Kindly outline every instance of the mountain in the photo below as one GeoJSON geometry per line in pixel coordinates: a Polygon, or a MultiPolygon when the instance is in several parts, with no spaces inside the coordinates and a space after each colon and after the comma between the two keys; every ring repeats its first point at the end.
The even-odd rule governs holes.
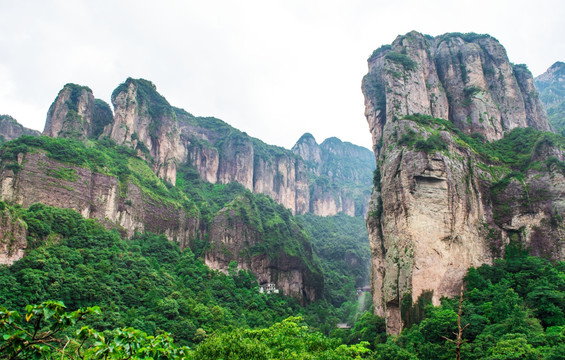
{"type": "Polygon", "coordinates": [[[535,78],[535,84],[539,91],[541,100],[547,108],[548,117],[550,123],[557,132],[564,134],[565,128],[565,63],[561,62],[556,62],[544,73],[535,78]]]}
{"type": "Polygon", "coordinates": [[[0,115],[0,144],[7,141],[12,140],[19,137],[23,135],[38,136],[40,135],[40,132],[35,130],[29,129],[24,127],[15,120],[15,119],[8,115],[0,115]]]}
{"type": "MultiPolygon", "coordinates": [[[[43,134],[48,136],[37,138],[24,137],[7,144],[0,154],[0,178],[3,200],[27,208],[36,203],[73,209],[85,217],[96,219],[108,228],[117,228],[124,237],[132,237],[138,232],[151,232],[164,235],[184,248],[190,247],[213,269],[227,271],[234,260],[241,269],[251,270],[261,284],[274,283],[284,294],[293,296],[305,303],[321,297],[324,277],[311,249],[310,238],[291,214],[308,212],[329,217],[340,212],[361,216],[367,212],[374,159],[369,150],[332,138],[316,146],[322,155],[318,162],[305,161],[295,152],[266,144],[230,126],[219,119],[198,117],[170,105],[150,81],[129,78],[112,93],[113,112],[108,104],[96,98],[88,87],[72,84],[65,85],[49,109],[43,134]],[[268,196],[284,206],[277,205],[268,196]]],[[[10,251],[9,263],[17,260],[24,253],[10,251]]]]}
{"type": "Polygon", "coordinates": [[[532,254],[555,259],[565,259],[565,248],[562,242],[564,231],[561,214],[565,211],[564,138],[549,132],[551,128],[535,87],[533,77],[524,65],[511,65],[502,44],[489,35],[451,33],[435,37],[411,32],[374,51],[368,61],[369,71],[361,83],[365,99],[365,113],[373,138],[377,167],[367,223],[372,253],[372,284],[375,313],[386,318],[388,333],[398,333],[409,320],[410,309],[427,297],[436,306],[442,296],[458,296],[467,269],[492,262],[503,255],[508,246],[529,248],[532,254]]]}
{"type": "MultiPolygon", "coordinates": [[[[266,194],[295,213],[300,214],[310,211],[323,216],[334,215],[341,211],[352,215],[365,213],[368,205],[369,194],[360,195],[359,191],[344,191],[343,186],[336,189],[334,185],[324,188],[324,194],[320,194],[319,186],[311,186],[318,176],[326,174],[308,171],[305,163],[296,153],[276,146],[268,145],[257,139],[253,138],[218,119],[207,117],[196,117],[182,109],[171,106],[165,98],[157,92],[155,85],[146,80],[129,78],[112,93],[113,115],[108,105],[94,97],[89,88],[69,83],[62,89],[48,112],[44,135],[80,139],[94,139],[104,135],[117,143],[136,150],[140,156],[151,162],[154,172],[162,179],[174,184],[178,165],[188,161],[197,169],[202,179],[208,182],[224,184],[236,181],[252,192],[266,194]],[[318,206],[317,203],[331,201],[320,197],[329,197],[337,199],[331,208],[318,206]]],[[[365,187],[365,193],[370,185],[366,172],[363,176],[353,177],[346,181],[347,176],[339,175],[341,184],[347,182],[359,187],[365,187]]],[[[357,149],[349,152],[353,157],[360,151],[365,155],[361,158],[366,169],[374,166],[367,150],[344,143],[340,147],[357,149]]],[[[326,156],[324,161],[333,161],[326,156]]]]}
{"type": "Polygon", "coordinates": [[[291,149],[294,153],[304,159],[310,178],[310,201],[309,212],[322,216],[329,216],[342,212],[350,216],[366,216],[372,181],[372,175],[375,168],[375,162],[372,152],[367,149],[347,142],[343,142],[336,137],[328,138],[318,145],[314,137],[306,132],[291,149]]]}

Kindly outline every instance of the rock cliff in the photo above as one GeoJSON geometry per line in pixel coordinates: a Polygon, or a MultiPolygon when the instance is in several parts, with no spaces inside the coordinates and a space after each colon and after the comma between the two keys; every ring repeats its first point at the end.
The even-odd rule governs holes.
{"type": "Polygon", "coordinates": [[[112,112],[108,104],[101,100],[95,99],[90,88],[73,84],[66,84],[60,92],[51,106],[48,111],[43,135],[54,137],[65,137],[84,140],[88,138],[97,138],[108,123],[112,122],[112,112]]]}
{"type": "Polygon", "coordinates": [[[0,144],[5,141],[9,141],[19,137],[23,135],[38,136],[42,133],[38,131],[26,128],[19,124],[15,119],[8,115],[0,115],[0,144]]]}
{"type": "Polygon", "coordinates": [[[89,88],[68,83],[60,92],[48,112],[44,135],[80,139],[108,137],[117,143],[131,148],[151,163],[154,171],[161,178],[175,185],[178,165],[188,162],[197,169],[202,179],[208,182],[224,184],[236,181],[252,192],[266,194],[296,214],[311,212],[324,216],[345,212],[351,216],[367,213],[372,161],[368,159],[368,150],[331,138],[318,145],[321,159],[303,159],[301,155],[310,156],[298,151],[291,151],[275,146],[268,145],[230,126],[221,120],[209,117],[196,117],[181,109],[171,106],[165,98],[157,92],[155,85],[146,80],[129,78],[114,90],[112,97],[114,116],[106,104],[96,99],[89,88]],[[345,173],[335,172],[338,166],[349,166],[345,173]],[[358,163],[361,169],[353,170],[352,163],[358,163]]]}
{"type": "Polygon", "coordinates": [[[0,264],[5,265],[10,265],[23,257],[24,251],[27,247],[26,235],[27,231],[27,227],[24,221],[15,214],[5,207],[4,203],[0,201],[0,264]]]}
{"type": "Polygon", "coordinates": [[[288,150],[275,146],[268,145],[257,139],[253,138],[218,119],[210,118],[196,117],[181,109],[174,108],[181,134],[181,138],[187,149],[189,163],[197,169],[201,177],[208,182],[224,184],[236,181],[254,193],[261,193],[271,196],[274,200],[283,205],[294,213],[305,213],[309,208],[308,173],[303,160],[288,150]]]}
{"type": "Polygon", "coordinates": [[[311,134],[305,133],[291,149],[294,153],[304,159],[310,175],[310,201],[309,212],[322,216],[331,216],[341,212],[351,216],[366,216],[370,195],[370,191],[375,163],[374,157],[370,150],[340,140],[334,137],[326,139],[319,145],[311,134]]]}
{"type": "Polygon", "coordinates": [[[433,37],[412,32],[377,50],[369,59],[369,72],[363,80],[362,89],[365,96],[366,115],[372,135],[377,163],[371,204],[367,221],[372,252],[372,288],[376,314],[386,317],[388,332],[398,333],[404,325],[406,311],[425,292],[432,292],[432,302],[438,305],[440,297],[457,295],[467,268],[490,262],[503,254],[507,244],[517,243],[530,248],[533,253],[560,259],[565,255],[562,241],[563,227],[559,215],[564,211],[563,174],[560,170],[563,158],[562,141],[554,135],[534,130],[517,131],[525,126],[544,131],[551,130],[533,83],[533,78],[524,66],[511,64],[499,42],[488,35],[466,34],[449,34],[433,37]]]}
{"type": "Polygon", "coordinates": [[[138,186],[130,182],[120,184],[117,177],[94,172],[88,168],[60,162],[49,157],[42,150],[37,152],[19,153],[17,159],[19,166],[14,169],[5,158],[2,159],[0,173],[1,199],[10,203],[16,203],[26,208],[35,203],[42,203],[47,205],[68,208],[75,210],[87,218],[97,219],[109,228],[117,228],[126,236],[132,236],[135,231],[150,231],[156,233],[164,233],[170,240],[178,242],[184,249],[202,228],[195,209],[185,209],[171,202],[152,197],[138,186]]]}
{"type": "Polygon", "coordinates": [[[535,83],[540,93],[540,97],[547,109],[548,117],[551,124],[557,132],[564,134],[565,130],[565,63],[561,62],[556,62],[544,73],[535,78],[535,83]]]}
{"type": "Polygon", "coordinates": [[[301,299],[303,303],[317,299],[323,290],[323,280],[320,267],[317,263],[312,262],[312,249],[310,243],[303,232],[291,218],[289,212],[281,208],[269,211],[265,206],[269,202],[263,198],[255,199],[249,196],[243,196],[234,200],[214,216],[209,236],[209,247],[205,255],[205,262],[211,268],[227,271],[231,262],[236,261],[239,269],[251,270],[257,277],[259,284],[264,285],[273,282],[282,293],[301,299]]]}

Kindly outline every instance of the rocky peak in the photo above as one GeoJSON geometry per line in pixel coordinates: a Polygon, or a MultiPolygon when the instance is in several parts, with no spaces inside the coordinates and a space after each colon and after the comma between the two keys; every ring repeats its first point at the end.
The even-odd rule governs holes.
{"type": "Polygon", "coordinates": [[[557,132],[563,133],[565,130],[565,63],[561,62],[556,62],[544,73],[538,76],[535,80],[535,84],[539,91],[541,100],[546,107],[550,123],[557,132]]]}
{"type": "Polygon", "coordinates": [[[304,133],[300,138],[295,145],[291,149],[294,153],[300,156],[307,162],[317,166],[321,165],[321,150],[313,135],[309,133],[304,133]]]}
{"type": "Polygon", "coordinates": [[[24,135],[38,136],[42,134],[39,131],[27,128],[24,127],[20,124],[12,117],[8,115],[0,115],[0,143],[3,141],[9,141],[24,135]]]}
{"type": "Polygon", "coordinates": [[[557,61],[545,72],[537,77],[535,80],[538,87],[541,92],[548,86],[554,83],[558,83],[565,84],[565,62],[557,61]]]}
{"type": "Polygon", "coordinates": [[[363,80],[362,90],[365,95],[366,114],[375,145],[379,144],[384,123],[407,115],[419,113],[449,120],[458,128],[466,133],[481,133],[488,141],[502,138],[505,132],[516,127],[531,126],[540,130],[551,130],[541,103],[535,94],[532,75],[525,66],[510,64],[505,50],[499,42],[489,35],[452,33],[434,37],[412,32],[397,38],[391,45],[385,45],[375,51],[368,60],[369,72],[363,80]]]}
{"type": "Polygon", "coordinates": [[[154,84],[147,80],[128,78],[125,82],[119,85],[114,91],[111,98],[115,113],[114,120],[104,128],[104,133],[119,144],[126,145],[138,150],[140,155],[153,162],[153,167],[158,176],[174,184],[176,179],[176,167],[178,162],[186,161],[186,152],[180,141],[180,135],[174,110],[165,98],[158,93],[154,84]]]}
{"type": "Polygon", "coordinates": [[[54,137],[65,137],[83,140],[98,137],[102,131],[104,126],[112,121],[112,112],[108,104],[101,100],[95,99],[91,89],[87,87],[69,83],[64,86],[51,106],[48,112],[43,135],[54,137]]]}
{"type": "Polygon", "coordinates": [[[411,32],[376,50],[369,59],[369,72],[363,79],[362,88],[365,98],[365,113],[373,137],[377,166],[367,224],[372,252],[372,289],[375,313],[386,318],[388,333],[399,333],[408,320],[406,315],[423,294],[431,295],[432,302],[437,305],[441,296],[457,296],[467,268],[491,262],[503,254],[509,241],[519,241],[535,253],[554,258],[565,258],[565,248],[559,240],[564,228],[562,223],[550,220],[563,209],[565,197],[562,182],[563,139],[556,135],[535,130],[551,130],[531,76],[526,66],[511,64],[502,45],[489,35],[452,33],[433,37],[411,32]],[[546,165],[535,167],[515,160],[522,155],[526,162],[546,165]]]}

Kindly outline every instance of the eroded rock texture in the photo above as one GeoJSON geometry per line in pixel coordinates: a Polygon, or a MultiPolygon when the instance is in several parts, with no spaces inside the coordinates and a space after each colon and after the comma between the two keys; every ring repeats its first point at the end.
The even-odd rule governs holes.
{"type": "MultiPolygon", "coordinates": [[[[507,173],[496,173],[493,165],[466,146],[455,132],[444,127],[411,120],[405,115],[422,114],[448,120],[464,134],[478,133],[488,141],[498,140],[513,128],[529,126],[542,131],[551,130],[533,83],[533,78],[524,66],[511,64],[502,45],[488,35],[464,34],[449,34],[433,37],[412,32],[373,52],[369,60],[369,72],[363,80],[362,88],[365,96],[366,115],[373,138],[378,169],[367,221],[372,251],[372,284],[375,313],[386,318],[389,333],[399,333],[404,323],[403,304],[415,302],[426,291],[433,291],[433,304],[438,304],[441,296],[457,296],[465,273],[469,267],[492,262],[494,258],[503,254],[505,245],[512,239],[517,239],[531,248],[533,253],[563,259],[563,226],[554,219],[564,211],[563,174],[554,168],[526,171],[521,182],[515,179],[493,192],[494,187],[507,173]],[[423,151],[408,141],[416,136],[424,142],[434,136],[441,149],[423,151]]],[[[563,159],[563,150],[551,144],[535,153],[541,162],[552,156],[563,159]]]]}

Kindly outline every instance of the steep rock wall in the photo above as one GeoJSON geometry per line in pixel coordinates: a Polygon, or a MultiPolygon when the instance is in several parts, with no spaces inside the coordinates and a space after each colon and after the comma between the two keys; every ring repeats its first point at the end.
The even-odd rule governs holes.
{"type": "Polygon", "coordinates": [[[42,203],[47,205],[74,209],[85,217],[97,219],[108,228],[116,228],[128,236],[132,236],[135,231],[151,231],[157,233],[163,233],[171,240],[179,243],[183,248],[188,246],[191,240],[196,238],[201,226],[198,214],[190,214],[181,208],[152,198],[145,194],[134,184],[128,183],[126,189],[121,189],[116,177],[93,172],[89,169],[62,163],[51,159],[42,152],[22,154],[17,159],[22,168],[15,174],[12,170],[5,168],[0,169],[1,197],[4,201],[18,204],[26,208],[35,203],[42,203]],[[55,169],[74,173],[74,180],[65,180],[57,177],[55,169]]]}
{"type": "Polygon", "coordinates": [[[38,136],[42,134],[39,131],[30,129],[24,127],[20,124],[12,117],[8,115],[0,115],[0,143],[3,141],[9,141],[17,138],[23,135],[38,136]]]}
{"type": "Polygon", "coordinates": [[[373,171],[375,167],[375,160],[370,150],[340,140],[336,138],[329,138],[318,145],[314,137],[306,132],[291,149],[294,153],[304,159],[311,180],[309,185],[310,197],[309,212],[322,216],[332,216],[342,212],[350,216],[365,216],[368,208],[373,171]]]}
{"type": "Polygon", "coordinates": [[[487,35],[465,34],[447,34],[433,38],[414,32],[396,38],[392,44],[377,49],[369,59],[369,72],[363,80],[363,91],[365,95],[365,112],[375,144],[379,144],[384,124],[393,118],[416,113],[428,115],[449,120],[465,133],[481,133],[488,140],[500,139],[506,131],[516,127],[531,126],[539,130],[551,130],[541,102],[533,90],[533,78],[524,66],[511,64],[504,49],[497,40],[487,35]]]}
{"type": "Polygon", "coordinates": [[[102,131],[104,126],[112,121],[112,112],[107,103],[100,100],[95,99],[93,94],[90,88],[73,84],[66,84],[60,92],[50,107],[48,111],[43,135],[54,137],[65,137],[83,140],[90,138],[96,138],[102,131]]]}
{"type": "MultiPolygon", "coordinates": [[[[323,280],[319,266],[315,264],[312,255],[312,250],[309,243],[289,218],[284,224],[278,224],[279,227],[287,227],[291,228],[290,235],[298,249],[293,249],[299,253],[293,255],[283,249],[287,244],[278,244],[271,248],[273,239],[268,239],[273,234],[267,234],[270,230],[262,220],[265,214],[259,214],[257,209],[248,198],[242,197],[237,199],[216,214],[210,227],[209,240],[210,244],[204,258],[205,262],[210,268],[227,272],[232,261],[237,261],[239,269],[251,270],[257,277],[259,284],[274,283],[283,294],[291,296],[305,304],[313,301],[320,297],[323,289],[323,280]]],[[[292,242],[289,237],[285,242],[292,242]]]]}
{"type": "MultiPolygon", "coordinates": [[[[418,123],[405,115],[423,114],[448,120],[464,134],[478,133],[488,140],[499,140],[511,128],[531,126],[539,130],[550,130],[549,124],[534,90],[532,76],[523,66],[510,65],[502,46],[493,37],[471,34],[448,34],[434,38],[412,32],[375,51],[369,60],[369,72],[363,80],[362,88],[365,96],[366,115],[373,138],[378,169],[367,221],[372,252],[372,287],[375,312],[387,319],[387,328],[390,333],[398,333],[404,325],[402,305],[415,303],[424,291],[433,291],[433,304],[438,304],[441,297],[457,295],[467,268],[491,262],[503,254],[505,245],[517,238],[535,253],[563,259],[562,225],[551,220],[565,209],[563,203],[562,174],[554,168],[544,171],[528,170],[520,182],[515,180],[498,192],[491,190],[507,174],[494,171],[496,163],[490,163],[470,149],[458,135],[443,126],[418,123]],[[425,145],[432,135],[439,149],[416,148],[410,139],[419,138],[425,145]],[[524,193],[529,193],[528,206],[524,207],[524,193]]],[[[550,146],[537,154],[543,162],[551,155],[563,158],[562,149],[550,146]]]]}
{"type": "Polygon", "coordinates": [[[262,193],[270,196],[276,201],[297,214],[308,212],[310,202],[308,186],[308,173],[303,160],[287,150],[274,146],[270,146],[231,127],[222,121],[214,118],[197,118],[179,109],[175,109],[181,134],[181,138],[187,149],[188,158],[192,166],[196,168],[202,179],[212,183],[219,183],[224,184],[236,181],[254,193],[262,193]]]}
{"type": "Polygon", "coordinates": [[[23,257],[24,251],[27,247],[26,235],[27,233],[27,226],[24,221],[19,218],[5,207],[4,203],[0,203],[0,265],[10,265],[23,257]]]}
{"type": "Polygon", "coordinates": [[[187,156],[186,149],[180,141],[180,136],[175,115],[166,99],[157,93],[155,86],[151,82],[142,79],[136,80],[129,78],[125,82],[116,88],[111,96],[115,114],[112,122],[104,128],[104,135],[108,136],[119,144],[129,146],[138,150],[140,155],[153,162],[153,169],[158,176],[174,184],[176,180],[177,163],[186,161],[187,156]]]}

